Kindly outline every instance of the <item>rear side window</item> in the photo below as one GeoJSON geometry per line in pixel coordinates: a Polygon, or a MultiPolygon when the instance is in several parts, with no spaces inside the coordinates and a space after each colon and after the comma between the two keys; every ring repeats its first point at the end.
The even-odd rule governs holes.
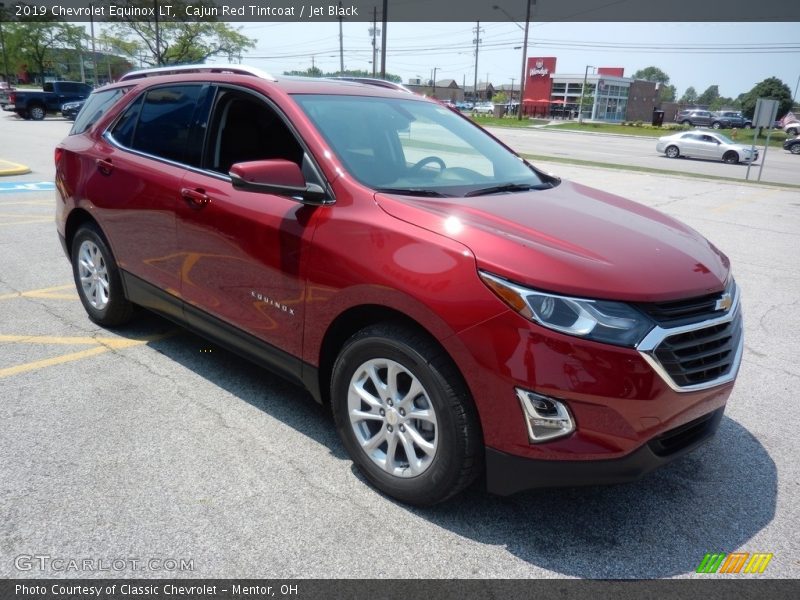
{"type": "Polygon", "coordinates": [[[118,88],[110,90],[96,92],[90,95],[77,117],[70,132],[70,135],[80,134],[86,131],[112,107],[130,88],[118,88]]]}
{"type": "Polygon", "coordinates": [[[111,135],[116,142],[131,149],[184,164],[198,165],[203,140],[197,140],[194,130],[198,127],[204,127],[209,110],[210,86],[199,84],[191,85],[168,86],[150,90],[127,109],[111,131],[111,135]]]}

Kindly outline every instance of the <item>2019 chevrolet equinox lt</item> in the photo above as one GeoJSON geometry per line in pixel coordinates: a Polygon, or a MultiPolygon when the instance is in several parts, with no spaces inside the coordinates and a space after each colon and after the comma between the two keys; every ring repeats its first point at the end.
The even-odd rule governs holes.
{"type": "Polygon", "coordinates": [[[485,472],[488,490],[501,495],[536,487],[629,482],[698,446],[716,431],[739,367],[743,345],[740,297],[727,257],[693,229],[642,205],[541,172],[468,119],[434,101],[368,83],[279,77],[241,66],[190,66],[134,72],[91,94],[67,138],[55,149],[58,234],[73,268],[77,290],[90,319],[103,326],[120,326],[134,316],[136,305],[155,311],[306,387],[317,401],[330,404],[336,426],[350,457],[374,486],[401,501],[423,505],[444,501],[485,472]]]}

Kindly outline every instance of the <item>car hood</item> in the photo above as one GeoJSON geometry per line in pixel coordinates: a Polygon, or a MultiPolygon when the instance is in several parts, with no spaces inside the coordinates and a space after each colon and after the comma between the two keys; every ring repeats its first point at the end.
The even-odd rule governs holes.
{"type": "Polygon", "coordinates": [[[375,197],[379,207],[394,217],[453,239],[465,245],[475,256],[479,268],[535,288],[578,296],[644,302],[661,301],[692,297],[723,290],[729,271],[728,259],[695,230],[657,211],[617,196],[571,182],[564,181],[553,189],[465,198],[421,198],[378,193],[375,197]]]}

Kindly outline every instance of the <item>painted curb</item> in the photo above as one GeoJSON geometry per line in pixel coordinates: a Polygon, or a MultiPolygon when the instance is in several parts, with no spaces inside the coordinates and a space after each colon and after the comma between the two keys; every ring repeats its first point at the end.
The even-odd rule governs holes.
{"type": "Polygon", "coordinates": [[[24,165],[7,161],[0,159],[0,177],[5,176],[19,175],[26,174],[31,172],[30,168],[24,165]]]}

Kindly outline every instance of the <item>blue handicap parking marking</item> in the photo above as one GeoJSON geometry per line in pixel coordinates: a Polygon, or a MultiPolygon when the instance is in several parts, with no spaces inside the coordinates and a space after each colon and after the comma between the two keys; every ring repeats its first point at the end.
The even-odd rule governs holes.
{"type": "Polygon", "coordinates": [[[54,182],[0,182],[0,194],[14,193],[19,192],[52,191],[55,189],[54,182]]]}

